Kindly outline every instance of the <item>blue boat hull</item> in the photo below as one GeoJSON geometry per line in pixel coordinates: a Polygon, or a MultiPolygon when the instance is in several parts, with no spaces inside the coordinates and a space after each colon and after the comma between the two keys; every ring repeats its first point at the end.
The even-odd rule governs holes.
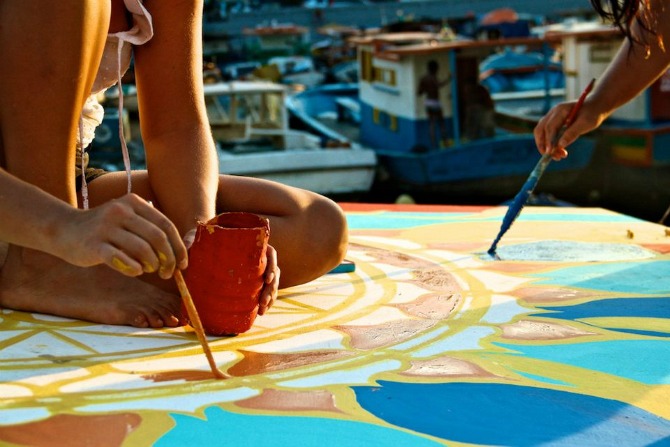
{"type": "MultiPolygon", "coordinates": [[[[514,196],[540,158],[532,135],[507,135],[489,139],[465,143],[452,148],[422,153],[400,152],[377,150],[379,165],[385,170],[391,184],[402,189],[411,190],[437,191],[455,194],[476,195],[501,198],[514,196]]],[[[558,188],[569,187],[589,163],[593,156],[594,146],[592,140],[582,138],[572,147],[570,156],[563,161],[550,164],[545,175],[547,181],[541,180],[538,189],[546,187],[550,193],[558,188]]]]}
{"type": "MultiPolygon", "coordinates": [[[[500,134],[493,138],[460,143],[449,148],[418,153],[407,150],[391,150],[382,144],[369,144],[378,155],[379,173],[373,189],[381,190],[447,193],[451,201],[463,201],[501,202],[515,196],[540,157],[530,131],[523,134],[500,134]]],[[[570,156],[561,162],[551,163],[537,188],[537,192],[544,192],[578,200],[588,195],[593,170],[585,170],[593,158],[595,147],[593,140],[581,137],[571,148],[570,156]]],[[[337,84],[311,89],[297,94],[287,102],[287,109],[300,128],[308,129],[323,139],[347,140],[345,136],[326,126],[316,118],[320,113],[337,113],[336,99],[342,97],[357,98],[358,89],[355,84],[337,84]]],[[[399,145],[383,136],[377,140],[393,143],[397,146],[408,147],[413,145],[399,145]]]]}

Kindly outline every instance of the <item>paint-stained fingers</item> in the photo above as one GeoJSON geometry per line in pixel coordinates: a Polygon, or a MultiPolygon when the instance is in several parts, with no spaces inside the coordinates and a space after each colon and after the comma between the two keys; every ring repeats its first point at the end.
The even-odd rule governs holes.
{"type": "Polygon", "coordinates": [[[160,276],[165,279],[169,279],[176,265],[175,256],[165,231],[157,226],[159,222],[152,222],[137,214],[126,219],[122,228],[109,235],[112,244],[122,249],[142,265],[144,272],[151,273],[158,271],[160,276]]]}
{"type": "Polygon", "coordinates": [[[138,276],[144,273],[144,270],[142,264],[129,255],[124,251],[110,244],[106,244],[100,248],[100,257],[104,262],[108,266],[122,274],[133,277],[138,276]]]}
{"type": "MultiPolygon", "coordinates": [[[[137,276],[143,273],[151,273],[157,271],[160,267],[159,259],[151,245],[146,240],[146,236],[140,236],[136,230],[123,228],[115,228],[107,235],[107,242],[101,247],[101,257],[107,265],[127,276],[137,276]]],[[[138,217],[128,219],[131,221],[138,217]]]]}
{"type": "Polygon", "coordinates": [[[177,266],[181,269],[187,268],[187,249],[177,229],[169,219],[149,203],[141,201],[134,206],[135,211],[140,219],[131,219],[128,223],[128,229],[135,232],[150,244],[158,258],[158,271],[160,276],[165,279],[169,279],[177,266]],[[145,220],[154,225],[147,225],[141,219],[145,220]]]}

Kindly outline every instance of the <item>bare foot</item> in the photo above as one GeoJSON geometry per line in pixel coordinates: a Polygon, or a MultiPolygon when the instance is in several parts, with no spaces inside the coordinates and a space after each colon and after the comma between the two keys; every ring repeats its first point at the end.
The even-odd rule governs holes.
{"type": "Polygon", "coordinates": [[[162,290],[139,279],[124,276],[103,265],[89,268],[82,268],[71,265],[57,258],[40,252],[10,245],[5,261],[0,272],[0,306],[15,310],[42,313],[106,324],[127,325],[143,328],[147,327],[158,328],[165,326],[174,327],[180,325],[181,305],[179,296],[162,290]]]}

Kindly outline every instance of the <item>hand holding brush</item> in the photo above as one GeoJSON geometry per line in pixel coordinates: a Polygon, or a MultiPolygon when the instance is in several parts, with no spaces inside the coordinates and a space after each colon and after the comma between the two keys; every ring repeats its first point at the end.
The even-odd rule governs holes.
{"type": "Polygon", "coordinates": [[[561,128],[552,139],[551,150],[545,152],[540,159],[509,207],[503,219],[499,233],[488,250],[487,253],[497,259],[496,249],[498,243],[520,213],[552,158],[555,147],[566,129],[573,123],[587,96],[593,88],[596,79],[592,79],[584,90],[564,121],[561,128]]]}

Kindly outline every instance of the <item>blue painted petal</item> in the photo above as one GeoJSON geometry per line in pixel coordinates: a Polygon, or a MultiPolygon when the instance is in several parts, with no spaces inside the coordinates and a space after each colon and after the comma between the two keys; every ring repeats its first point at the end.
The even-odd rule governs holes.
{"type": "Polygon", "coordinates": [[[549,389],[503,384],[451,383],[435,384],[424,384],[381,382],[381,387],[355,387],[358,403],[368,411],[392,424],[441,438],[464,443],[523,447],[538,446],[582,447],[599,446],[647,446],[670,436],[670,421],[622,402],[585,395],[549,389]]]}
{"type": "Polygon", "coordinates": [[[661,298],[619,298],[595,300],[570,306],[547,306],[542,308],[553,312],[550,314],[541,314],[542,316],[570,320],[576,320],[588,318],[607,317],[636,317],[659,318],[669,318],[668,329],[670,332],[670,298],[665,297],[661,298]]]}

